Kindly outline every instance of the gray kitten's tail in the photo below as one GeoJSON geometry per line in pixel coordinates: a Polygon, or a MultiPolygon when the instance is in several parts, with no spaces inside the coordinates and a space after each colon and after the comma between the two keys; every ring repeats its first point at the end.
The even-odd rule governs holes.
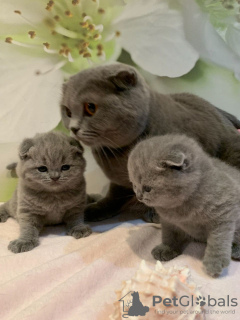
{"type": "Polygon", "coordinates": [[[90,204],[98,201],[102,199],[103,197],[99,194],[87,194],[87,204],[90,204]]]}
{"type": "Polygon", "coordinates": [[[12,163],[8,165],[7,165],[6,169],[10,171],[11,175],[13,178],[17,178],[18,177],[16,171],[17,163],[15,162],[13,163],[12,163]]]}
{"type": "Polygon", "coordinates": [[[232,123],[232,124],[236,129],[240,129],[240,120],[236,119],[238,118],[233,115],[219,108],[216,108],[218,111],[219,112],[232,123]]]}

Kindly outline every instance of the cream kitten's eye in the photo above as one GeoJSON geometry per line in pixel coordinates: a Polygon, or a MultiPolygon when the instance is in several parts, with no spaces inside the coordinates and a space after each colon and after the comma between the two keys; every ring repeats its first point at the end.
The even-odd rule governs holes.
{"type": "Polygon", "coordinates": [[[70,169],[70,165],[63,165],[61,168],[62,171],[66,171],[70,169]]]}
{"type": "Polygon", "coordinates": [[[40,172],[47,172],[48,170],[49,169],[45,166],[40,166],[42,167],[38,167],[37,170],[40,172]]]}
{"type": "Polygon", "coordinates": [[[72,115],[72,114],[70,110],[70,109],[65,106],[64,106],[66,113],[66,114],[70,119],[72,115]]]}
{"type": "Polygon", "coordinates": [[[142,189],[144,193],[145,192],[150,192],[152,188],[150,186],[146,186],[144,185],[142,189]]]}
{"type": "Polygon", "coordinates": [[[84,103],[84,111],[87,116],[93,116],[96,112],[98,108],[98,106],[96,104],[92,103],[84,103]]]}

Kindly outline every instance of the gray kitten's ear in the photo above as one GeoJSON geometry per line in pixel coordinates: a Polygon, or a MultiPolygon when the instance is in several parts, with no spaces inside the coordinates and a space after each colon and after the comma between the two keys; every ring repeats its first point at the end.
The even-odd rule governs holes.
{"type": "Polygon", "coordinates": [[[108,78],[116,87],[117,89],[122,91],[125,90],[129,89],[137,85],[137,75],[134,70],[131,71],[121,71],[115,75],[108,78]]]}
{"type": "Polygon", "coordinates": [[[76,151],[76,154],[80,154],[82,155],[84,151],[83,147],[82,146],[79,141],[75,140],[74,138],[70,138],[70,146],[71,144],[74,148],[72,149],[76,151]]]}
{"type": "Polygon", "coordinates": [[[23,141],[20,146],[19,149],[19,156],[21,160],[27,159],[28,157],[28,155],[30,148],[34,146],[34,142],[33,139],[30,139],[28,138],[24,140],[23,141]]]}
{"type": "Polygon", "coordinates": [[[189,161],[184,153],[180,152],[174,152],[167,157],[167,159],[161,161],[160,164],[159,169],[168,168],[176,170],[186,170],[189,166],[189,161]]]}

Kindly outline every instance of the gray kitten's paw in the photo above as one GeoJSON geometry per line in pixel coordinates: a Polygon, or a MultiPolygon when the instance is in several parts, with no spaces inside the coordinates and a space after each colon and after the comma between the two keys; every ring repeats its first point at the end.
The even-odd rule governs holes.
{"type": "Polygon", "coordinates": [[[8,213],[4,207],[2,207],[4,206],[0,207],[0,222],[6,222],[9,217],[10,217],[8,213]]]}
{"type": "Polygon", "coordinates": [[[68,235],[72,236],[77,239],[89,236],[92,232],[91,228],[87,225],[78,225],[76,226],[75,226],[69,230],[67,232],[68,235]]]}
{"type": "Polygon", "coordinates": [[[225,257],[216,257],[214,258],[204,258],[203,263],[204,269],[207,274],[214,278],[220,276],[224,268],[228,267],[230,261],[231,260],[225,257]]]}
{"type": "Polygon", "coordinates": [[[240,245],[235,243],[232,244],[232,249],[231,258],[235,260],[240,260],[240,245]]]}
{"type": "Polygon", "coordinates": [[[148,210],[144,212],[143,217],[142,217],[144,221],[151,223],[155,223],[158,224],[160,223],[160,219],[159,215],[155,212],[155,209],[151,208],[148,209],[148,210]]]}
{"type": "Polygon", "coordinates": [[[8,246],[8,249],[14,253],[26,252],[31,250],[39,244],[38,240],[27,240],[18,239],[11,241],[8,246]]]}
{"type": "Polygon", "coordinates": [[[164,261],[168,261],[173,259],[179,255],[179,253],[175,251],[167,245],[163,244],[160,244],[153,249],[151,253],[152,253],[153,257],[157,260],[164,261]]]}

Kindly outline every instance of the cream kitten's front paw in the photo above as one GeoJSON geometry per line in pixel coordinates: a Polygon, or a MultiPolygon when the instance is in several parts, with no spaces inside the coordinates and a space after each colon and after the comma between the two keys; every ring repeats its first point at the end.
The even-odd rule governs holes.
{"type": "Polygon", "coordinates": [[[68,229],[67,234],[72,236],[77,239],[89,236],[92,232],[91,228],[87,225],[78,225],[76,226],[75,226],[69,230],[68,229]]]}
{"type": "Polygon", "coordinates": [[[225,257],[209,257],[211,258],[204,257],[203,264],[205,272],[212,277],[216,277],[220,276],[224,268],[228,267],[229,263],[230,263],[230,259],[225,257]]]}
{"type": "Polygon", "coordinates": [[[14,253],[18,253],[30,251],[31,250],[39,244],[38,240],[30,240],[32,241],[20,239],[16,239],[16,240],[11,241],[8,246],[8,249],[14,253]]]}
{"type": "Polygon", "coordinates": [[[170,247],[169,246],[164,244],[160,244],[153,249],[151,253],[152,253],[153,257],[157,260],[164,261],[168,261],[173,259],[179,255],[179,253],[175,251],[170,247]]]}

